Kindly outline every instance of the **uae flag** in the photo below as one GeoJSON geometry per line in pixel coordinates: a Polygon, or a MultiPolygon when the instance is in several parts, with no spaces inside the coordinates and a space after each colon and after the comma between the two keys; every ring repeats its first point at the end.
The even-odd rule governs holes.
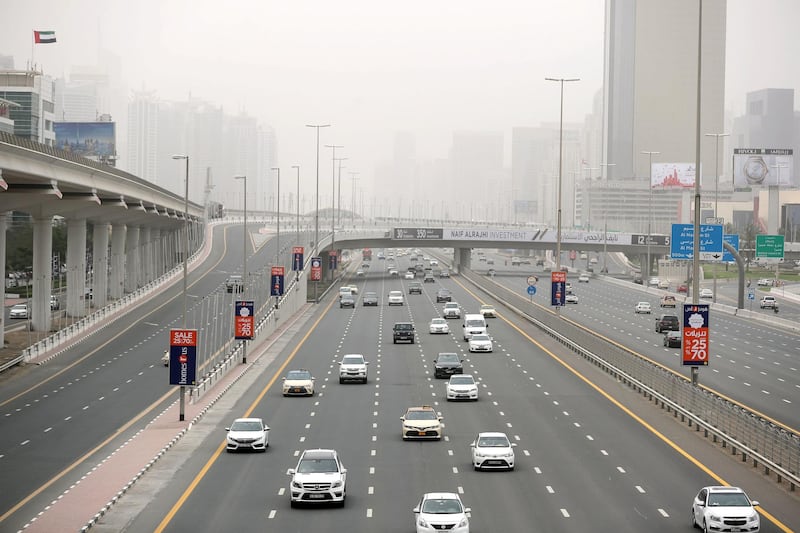
{"type": "Polygon", "coordinates": [[[34,30],[35,43],[40,44],[56,43],[56,37],[54,31],[38,31],[34,30]]]}

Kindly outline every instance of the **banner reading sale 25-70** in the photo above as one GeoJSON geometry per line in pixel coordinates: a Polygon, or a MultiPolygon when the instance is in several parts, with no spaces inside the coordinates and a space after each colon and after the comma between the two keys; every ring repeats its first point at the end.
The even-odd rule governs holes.
{"type": "Polygon", "coordinates": [[[682,365],[687,366],[707,366],[709,362],[709,304],[684,304],[683,311],[682,365]]]}

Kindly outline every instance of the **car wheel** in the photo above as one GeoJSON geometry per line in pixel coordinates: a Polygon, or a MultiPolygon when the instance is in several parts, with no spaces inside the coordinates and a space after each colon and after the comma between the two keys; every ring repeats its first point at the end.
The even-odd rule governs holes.
{"type": "Polygon", "coordinates": [[[290,506],[291,508],[295,508],[297,505],[297,504],[294,500],[290,500],[290,506]]]}
{"type": "Polygon", "coordinates": [[[692,508],[690,512],[691,516],[691,525],[693,529],[699,528],[698,527],[695,517],[694,509],[692,508]]]}
{"type": "Polygon", "coordinates": [[[704,519],[702,527],[702,531],[705,533],[709,533],[709,530],[706,523],[705,519],[704,519]]]}
{"type": "Polygon", "coordinates": [[[339,383],[342,384],[344,383],[344,380],[341,378],[339,378],[339,383]]]}
{"type": "Polygon", "coordinates": [[[393,339],[393,344],[396,344],[397,342],[397,340],[395,339],[393,339]]]}
{"type": "Polygon", "coordinates": [[[364,378],[363,383],[363,384],[367,384],[368,382],[368,378],[364,378]]]}

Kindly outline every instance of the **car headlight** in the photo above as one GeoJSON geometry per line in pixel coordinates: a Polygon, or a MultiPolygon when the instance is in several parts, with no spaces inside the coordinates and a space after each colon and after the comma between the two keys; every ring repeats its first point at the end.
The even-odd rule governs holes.
{"type": "Polygon", "coordinates": [[[342,481],[340,480],[333,482],[332,487],[333,488],[337,488],[342,486],[342,481]]]}
{"type": "Polygon", "coordinates": [[[419,517],[418,521],[418,525],[422,527],[430,527],[428,523],[421,517],[419,517]]]}
{"type": "Polygon", "coordinates": [[[302,484],[298,482],[293,480],[291,484],[292,487],[295,488],[300,489],[302,488],[302,484]]]}
{"type": "Polygon", "coordinates": [[[468,520],[465,516],[458,524],[456,527],[460,527],[459,528],[468,526],[468,520]]]}
{"type": "Polygon", "coordinates": [[[713,514],[710,514],[709,516],[709,520],[713,522],[719,522],[721,521],[721,517],[718,516],[713,514]]]}

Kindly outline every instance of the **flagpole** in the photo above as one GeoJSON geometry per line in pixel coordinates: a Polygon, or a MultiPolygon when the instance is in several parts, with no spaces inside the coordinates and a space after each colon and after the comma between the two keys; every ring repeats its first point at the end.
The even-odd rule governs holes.
{"type": "Polygon", "coordinates": [[[32,31],[31,55],[31,56],[29,68],[30,71],[33,71],[34,58],[35,32],[36,31],[32,31]]]}

